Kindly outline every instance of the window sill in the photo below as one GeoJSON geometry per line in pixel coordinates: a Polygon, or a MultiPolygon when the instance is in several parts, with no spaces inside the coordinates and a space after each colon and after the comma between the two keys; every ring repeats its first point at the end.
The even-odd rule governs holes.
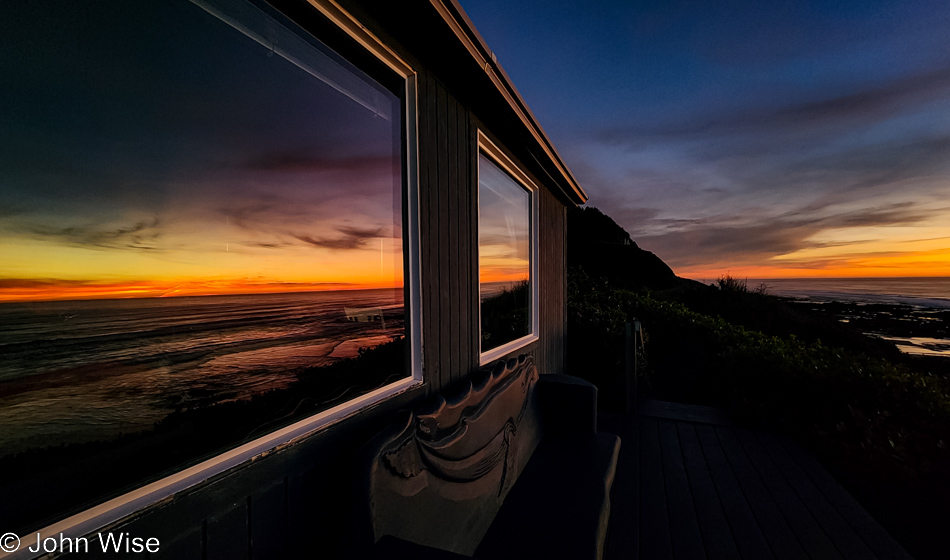
{"type": "Polygon", "coordinates": [[[480,367],[497,360],[538,340],[539,336],[536,334],[531,334],[512,341],[482,353],[480,357],[480,367]]]}
{"type": "MultiPolygon", "coordinates": [[[[74,538],[83,537],[163,500],[283,446],[323,430],[384,400],[423,386],[423,380],[407,377],[297,422],[200,463],[103,503],[32,533],[38,533],[44,536],[74,538]]],[[[25,546],[12,553],[0,552],[0,559],[25,560],[47,554],[41,550],[33,553],[25,546]]]]}

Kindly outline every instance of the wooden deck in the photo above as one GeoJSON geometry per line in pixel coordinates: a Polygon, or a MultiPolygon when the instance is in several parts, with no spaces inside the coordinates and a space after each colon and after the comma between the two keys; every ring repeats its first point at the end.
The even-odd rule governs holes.
{"type": "Polygon", "coordinates": [[[800,446],[784,438],[733,426],[722,412],[715,409],[645,400],[636,415],[601,417],[599,429],[618,434],[623,440],[611,505],[612,509],[606,556],[607,560],[780,559],[911,559],[905,550],[800,446]]]}

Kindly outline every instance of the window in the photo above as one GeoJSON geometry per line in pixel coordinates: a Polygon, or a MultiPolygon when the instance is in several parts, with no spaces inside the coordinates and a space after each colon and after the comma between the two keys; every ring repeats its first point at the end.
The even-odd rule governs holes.
{"type": "Polygon", "coordinates": [[[305,420],[407,387],[417,373],[406,295],[414,272],[407,219],[412,220],[407,132],[411,74],[339,37],[332,49],[267,5],[234,0],[164,0],[160,2],[102,1],[92,3],[0,2],[0,75],[11,77],[0,90],[0,418],[0,494],[17,507],[0,507],[0,526],[22,533],[245,443],[257,450],[268,433],[300,434],[314,427],[305,420]]]}
{"type": "Polygon", "coordinates": [[[537,339],[536,207],[535,194],[536,189],[527,177],[496,147],[484,135],[480,135],[480,150],[478,158],[478,183],[479,209],[478,227],[481,363],[486,363],[537,339]]]}

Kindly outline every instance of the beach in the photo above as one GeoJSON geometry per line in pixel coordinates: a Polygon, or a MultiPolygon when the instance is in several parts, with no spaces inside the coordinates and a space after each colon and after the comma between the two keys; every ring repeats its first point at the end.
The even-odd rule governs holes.
{"type": "Polygon", "coordinates": [[[765,285],[771,294],[788,298],[794,303],[853,326],[866,334],[892,341],[904,353],[913,355],[950,357],[950,277],[930,278],[857,278],[823,279],[748,279],[749,288],[765,285]]]}

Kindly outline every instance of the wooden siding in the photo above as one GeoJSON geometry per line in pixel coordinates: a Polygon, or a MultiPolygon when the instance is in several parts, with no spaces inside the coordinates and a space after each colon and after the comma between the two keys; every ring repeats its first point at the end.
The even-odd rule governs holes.
{"type": "Polygon", "coordinates": [[[477,216],[475,190],[472,183],[475,143],[469,111],[430,75],[421,72],[418,81],[419,116],[419,164],[421,263],[422,268],[424,377],[431,391],[438,391],[460,380],[478,365],[477,342],[474,338],[478,311],[476,275],[477,269],[472,260],[477,216]]]}
{"type": "Polygon", "coordinates": [[[539,350],[536,354],[540,370],[544,373],[564,373],[564,367],[566,324],[566,206],[546,189],[542,189],[539,198],[539,261],[540,291],[539,295],[540,309],[540,331],[539,350]]]}
{"type": "MultiPolygon", "coordinates": [[[[421,72],[418,82],[419,115],[420,213],[423,310],[423,332],[424,376],[432,392],[443,390],[462,380],[479,367],[477,207],[477,131],[492,132],[430,74],[421,72]]],[[[533,354],[543,374],[563,372],[565,323],[565,264],[566,206],[548,188],[541,188],[538,195],[539,320],[539,341],[515,352],[533,354]]],[[[522,170],[531,175],[528,167],[512,157],[522,170]]],[[[532,176],[538,185],[546,184],[532,176]]]]}

